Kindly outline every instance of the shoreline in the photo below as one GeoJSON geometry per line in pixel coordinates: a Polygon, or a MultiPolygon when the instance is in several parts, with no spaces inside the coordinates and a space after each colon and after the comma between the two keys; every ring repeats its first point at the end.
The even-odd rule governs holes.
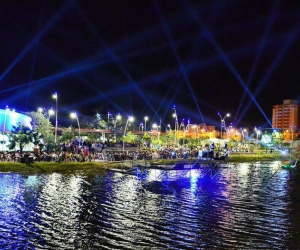
{"type": "MultiPolygon", "coordinates": [[[[138,164],[143,165],[145,164],[145,160],[133,161],[128,160],[123,162],[103,161],[81,162],[36,162],[28,164],[16,162],[0,162],[0,173],[8,173],[10,172],[23,174],[30,173],[49,173],[53,172],[74,171],[82,170],[83,171],[103,171],[108,170],[113,168],[124,169],[129,169],[138,164]]],[[[248,155],[244,154],[231,154],[226,162],[229,163],[249,163],[260,162],[283,161],[284,159],[281,155],[272,154],[274,155],[266,154],[248,155]]],[[[174,164],[182,162],[192,163],[197,161],[197,158],[193,158],[185,159],[179,158],[181,159],[172,159],[168,160],[160,159],[155,160],[147,161],[148,164],[174,164]]],[[[293,155],[288,155],[288,157],[296,158],[299,157],[300,153],[293,155]]]]}

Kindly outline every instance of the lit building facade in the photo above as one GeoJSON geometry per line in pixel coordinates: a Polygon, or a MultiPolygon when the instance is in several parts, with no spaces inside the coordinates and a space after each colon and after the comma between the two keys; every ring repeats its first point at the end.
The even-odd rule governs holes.
{"type": "Polygon", "coordinates": [[[283,101],[283,104],[278,104],[273,106],[272,115],[272,126],[273,128],[286,129],[298,129],[299,127],[300,111],[299,105],[299,101],[297,100],[292,100],[288,99],[283,101]]]}

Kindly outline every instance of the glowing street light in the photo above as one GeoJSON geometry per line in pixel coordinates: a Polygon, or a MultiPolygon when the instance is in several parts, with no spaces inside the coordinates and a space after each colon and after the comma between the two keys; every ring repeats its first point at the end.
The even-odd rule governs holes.
{"type": "Polygon", "coordinates": [[[52,96],[52,99],[53,97],[56,101],[56,110],[55,115],[56,113],[55,129],[55,144],[57,141],[57,133],[58,119],[57,121],[58,117],[57,119],[58,115],[58,95],[56,91],[52,96]]]}
{"type": "Polygon", "coordinates": [[[175,106],[172,108],[174,111],[173,117],[175,118],[175,122],[174,131],[175,132],[174,137],[174,145],[178,144],[177,143],[177,136],[176,134],[179,126],[178,122],[178,118],[175,106]]]}
{"type": "Polygon", "coordinates": [[[185,126],[184,121],[186,119],[182,119],[182,122],[181,122],[179,130],[183,129],[183,132],[185,130],[185,126]]]}
{"type": "Polygon", "coordinates": [[[260,130],[255,127],[254,130],[256,132],[257,138],[256,145],[258,148],[258,138],[261,132],[260,130]]]}
{"type": "Polygon", "coordinates": [[[52,116],[54,114],[54,110],[52,108],[48,110],[48,116],[47,131],[47,141],[49,141],[49,126],[51,114],[52,116]]]}
{"type": "Polygon", "coordinates": [[[222,118],[221,114],[218,112],[219,117],[220,115],[221,123],[221,130],[220,139],[222,139],[222,128],[225,127],[225,118],[230,116],[230,114],[228,113],[222,118]]]}
{"type": "Polygon", "coordinates": [[[140,123],[139,127],[139,131],[143,131],[144,127],[144,124],[142,123],[140,123]]]}
{"type": "Polygon", "coordinates": [[[247,130],[242,128],[241,126],[240,131],[241,129],[242,140],[244,141],[246,139],[246,135],[245,135],[247,132],[247,130]]]}
{"type": "Polygon", "coordinates": [[[241,130],[245,133],[244,134],[245,139],[248,137],[248,133],[247,129],[246,129],[241,130]],[[247,136],[246,137],[246,135],[247,135],[247,136]]]}
{"type": "MultiPolygon", "coordinates": [[[[293,138],[294,132],[292,125],[291,127],[290,125],[291,135],[291,147],[293,147],[293,142],[294,136],[293,138]]],[[[294,126],[295,129],[297,127],[295,126],[294,126]]]]}
{"type": "Polygon", "coordinates": [[[77,113],[74,112],[70,114],[70,117],[74,119],[75,117],[77,120],[79,132],[79,138],[80,136],[80,126],[78,117],[77,113]]]}
{"type": "Polygon", "coordinates": [[[171,130],[171,125],[169,124],[167,124],[167,126],[169,130],[170,132],[171,130]]]}
{"type": "Polygon", "coordinates": [[[152,128],[157,130],[158,140],[158,144],[160,140],[160,133],[159,129],[160,131],[160,126],[155,123],[152,125],[152,128]]]}
{"type": "Polygon", "coordinates": [[[113,122],[114,120],[114,119],[111,113],[109,112],[108,111],[107,124],[107,129],[109,129],[109,123],[110,117],[113,122]]]}
{"type": "Polygon", "coordinates": [[[128,116],[125,127],[123,137],[123,153],[124,151],[124,141],[125,137],[128,124],[128,123],[133,121],[135,119],[131,116],[128,116]]]}
{"type": "Polygon", "coordinates": [[[149,119],[148,116],[145,116],[144,119],[145,123],[144,121],[144,127],[145,131],[147,131],[146,127],[147,129],[146,124],[146,123],[148,120],[149,119]]]}
{"type": "Polygon", "coordinates": [[[6,129],[5,125],[6,127],[6,124],[7,112],[10,110],[7,105],[5,109],[6,110],[5,113],[4,121],[3,128],[3,135],[5,133],[6,129]]]}
{"type": "Polygon", "coordinates": [[[116,132],[115,132],[117,121],[122,119],[121,115],[120,114],[116,115],[116,116],[114,120],[114,139],[116,142],[116,132]]]}
{"type": "Polygon", "coordinates": [[[120,114],[116,115],[116,116],[114,120],[114,130],[116,127],[117,121],[122,119],[121,115],[120,114]]]}

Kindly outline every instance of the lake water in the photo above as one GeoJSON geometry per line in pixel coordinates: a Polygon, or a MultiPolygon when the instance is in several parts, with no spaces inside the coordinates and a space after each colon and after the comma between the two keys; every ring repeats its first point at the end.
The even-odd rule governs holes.
{"type": "Polygon", "coordinates": [[[7,173],[0,173],[0,249],[165,249],[203,249],[208,248],[235,249],[295,249],[300,247],[300,175],[295,171],[278,168],[279,162],[266,163],[229,165],[213,178],[201,172],[194,171],[185,175],[171,173],[167,176],[162,176],[162,171],[152,170],[147,176],[141,177],[106,171],[94,173],[81,172],[26,175],[7,173]]]}

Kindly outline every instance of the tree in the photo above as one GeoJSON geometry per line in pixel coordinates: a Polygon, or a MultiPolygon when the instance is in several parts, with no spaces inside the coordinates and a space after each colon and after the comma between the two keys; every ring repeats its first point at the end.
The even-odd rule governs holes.
{"type": "Polygon", "coordinates": [[[64,142],[67,141],[73,140],[75,136],[75,134],[74,129],[64,128],[63,127],[62,132],[60,140],[64,142]]]}
{"type": "Polygon", "coordinates": [[[28,116],[32,119],[31,123],[33,130],[39,134],[44,138],[45,138],[47,142],[54,142],[54,133],[53,135],[54,127],[50,121],[44,114],[40,112],[36,112],[32,111],[33,112],[25,112],[24,114],[28,116]]]}
{"type": "Polygon", "coordinates": [[[137,135],[134,134],[130,131],[124,136],[123,137],[124,142],[132,143],[136,141],[137,135]]]}
{"type": "Polygon", "coordinates": [[[106,129],[108,128],[108,124],[106,120],[103,119],[101,114],[97,113],[96,116],[96,121],[97,127],[95,128],[102,129],[106,129]]]}
{"type": "Polygon", "coordinates": [[[144,134],[142,138],[145,142],[151,142],[151,136],[146,132],[144,132],[144,134]]]}
{"type": "Polygon", "coordinates": [[[38,145],[40,141],[39,134],[28,127],[20,123],[19,122],[17,126],[13,126],[11,133],[7,133],[7,134],[9,141],[8,148],[11,150],[15,150],[17,146],[19,146],[20,152],[21,153],[22,153],[25,146],[31,144],[38,145]]]}

